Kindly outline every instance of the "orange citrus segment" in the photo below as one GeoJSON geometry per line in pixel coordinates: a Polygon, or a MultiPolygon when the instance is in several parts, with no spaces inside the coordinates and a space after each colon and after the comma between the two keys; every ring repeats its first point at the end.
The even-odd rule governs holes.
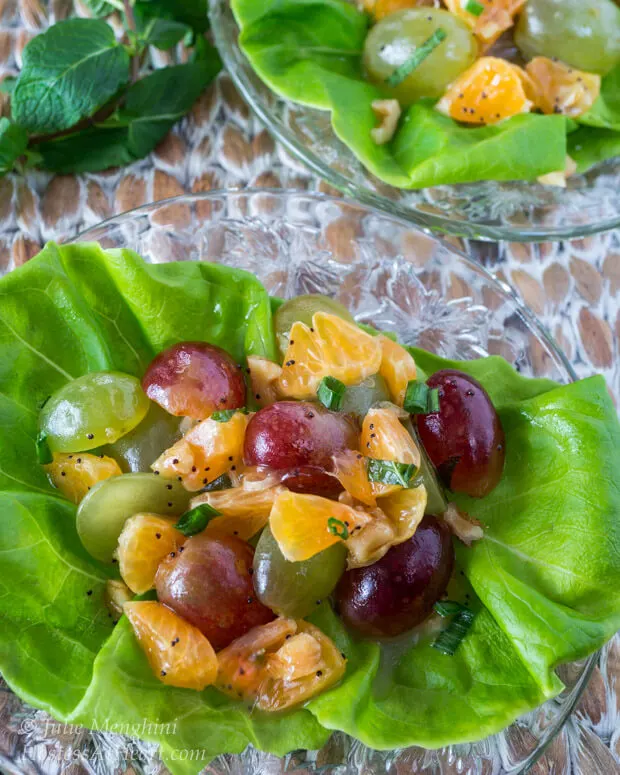
{"type": "Polygon", "coordinates": [[[381,362],[381,344],[377,339],[364,332],[358,327],[339,317],[325,312],[316,312],[313,317],[311,328],[298,321],[291,327],[289,343],[285,356],[281,375],[278,381],[278,388],[282,396],[302,399],[314,397],[322,377],[331,376],[348,385],[353,385],[378,372],[381,362]]]}
{"type": "MultiPolygon", "coordinates": [[[[420,454],[414,439],[400,421],[397,410],[388,408],[371,408],[366,415],[363,422],[360,440],[360,448],[366,456],[374,459],[392,461],[420,466],[420,454]]],[[[385,495],[400,490],[400,485],[388,485],[377,482],[372,482],[372,489],[375,496],[385,495]]]]}
{"type": "Polygon", "coordinates": [[[390,408],[380,407],[369,409],[363,421],[361,436],[361,448],[365,455],[374,459],[394,461],[407,464],[413,464],[418,468],[420,464],[420,454],[414,439],[400,421],[396,410],[390,408]]]}
{"type": "Polygon", "coordinates": [[[415,361],[408,351],[401,345],[382,335],[378,337],[381,344],[382,356],[380,368],[380,374],[384,379],[388,387],[392,401],[399,406],[403,406],[408,382],[416,379],[417,371],[415,361]]]}
{"type": "Polygon", "coordinates": [[[437,103],[436,110],[460,122],[475,124],[493,124],[518,114],[529,112],[533,106],[532,100],[528,98],[529,85],[527,76],[521,68],[502,59],[491,57],[482,57],[456,79],[437,103]]]}
{"type": "Polygon", "coordinates": [[[377,508],[369,510],[372,520],[359,531],[355,532],[347,541],[348,558],[347,565],[349,569],[373,564],[383,557],[390,548],[407,540],[412,537],[424,515],[427,501],[426,488],[422,485],[415,488],[399,490],[379,499],[377,508]]]}
{"type": "Polygon", "coordinates": [[[276,402],[280,397],[278,391],[278,382],[283,368],[278,364],[258,356],[248,356],[247,360],[253,398],[260,407],[266,406],[276,402]]]}
{"type": "Polygon", "coordinates": [[[319,496],[294,493],[284,489],[276,498],[270,515],[269,522],[273,535],[286,559],[293,562],[306,560],[323,550],[337,543],[357,529],[368,523],[371,518],[366,514],[349,506],[319,496]]]}
{"type": "Polygon", "coordinates": [[[217,680],[217,688],[237,699],[241,698],[245,703],[251,703],[264,711],[279,711],[306,701],[333,685],[343,676],[346,668],[346,661],[331,639],[315,626],[302,620],[279,618],[272,622],[255,628],[218,653],[219,670],[217,680]]]}
{"type": "Polygon", "coordinates": [[[366,458],[359,453],[351,450],[346,450],[333,457],[335,474],[347,493],[357,500],[368,506],[376,506],[376,497],[373,489],[373,485],[368,478],[366,466],[366,458]]]}
{"type": "Polygon", "coordinates": [[[161,561],[172,552],[176,551],[186,539],[182,533],[173,527],[177,519],[169,519],[153,514],[144,513],[135,515],[127,520],[120,535],[116,556],[118,560],[120,574],[127,586],[136,594],[141,594],[153,588],[156,573],[161,561]]]}
{"type": "Polygon", "coordinates": [[[205,687],[214,683],[217,677],[218,663],[214,650],[208,640],[199,630],[161,603],[154,601],[138,601],[125,603],[124,610],[154,673],[161,682],[172,686],[202,691],[205,687]]]}
{"type": "Polygon", "coordinates": [[[536,57],[526,65],[526,71],[533,84],[536,105],[546,114],[561,114],[576,118],[587,112],[592,106],[600,94],[601,82],[600,75],[580,71],[561,62],[544,57],[536,57]]]}
{"type": "Polygon", "coordinates": [[[122,471],[116,461],[109,457],[83,453],[66,454],[62,453],[53,453],[53,462],[44,466],[54,485],[66,497],[77,505],[92,487],[97,483],[113,476],[121,475],[122,471]]]}
{"type": "Polygon", "coordinates": [[[476,0],[485,8],[479,17],[467,10],[467,0],[444,0],[445,4],[450,11],[465,21],[474,32],[479,42],[482,52],[486,51],[503,33],[514,25],[516,16],[524,6],[527,0],[476,0]]]}
{"type": "Polygon", "coordinates": [[[283,488],[277,486],[262,490],[248,491],[241,488],[235,488],[217,492],[205,493],[192,500],[192,508],[201,504],[206,503],[221,513],[222,516],[215,517],[208,523],[207,532],[223,532],[229,535],[234,535],[246,541],[250,539],[267,524],[274,501],[283,488]]]}
{"type": "Polygon", "coordinates": [[[203,420],[194,426],[177,442],[160,456],[150,468],[167,478],[180,478],[185,488],[190,491],[196,491],[228,471],[234,471],[241,466],[245,431],[250,417],[242,412],[236,412],[227,422],[220,422],[210,419],[203,420]]]}
{"type": "Polygon", "coordinates": [[[363,0],[363,6],[366,11],[372,15],[375,21],[378,21],[390,14],[403,9],[413,8],[420,4],[417,0],[363,0]]]}

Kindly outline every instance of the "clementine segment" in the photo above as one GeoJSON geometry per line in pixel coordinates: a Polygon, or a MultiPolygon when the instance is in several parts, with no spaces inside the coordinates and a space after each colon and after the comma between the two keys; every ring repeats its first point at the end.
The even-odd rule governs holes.
{"type": "Polygon", "coordinates": [[[479,16],[467,10],[467,0],[444,0],[448,10],[461,18],[470,26],[477,38],[482,52],[486,51],[503,33],[514,25],[516,16],[528,0],[477,0],[484,9],[479,16]]]}
{"type": "Polygon", "coordinates": [[[267,624],[255,628],[231,644],[218,654],[219,670],[216,685],[220,690],[233,697],[255,705],[261,710],[270,712],[282,710],[304,702],[333,685],[343,677],[346,667],[346,660],[330,638],[315,626],[302,620],[279,618],[267,624]]]}
{"type": "Polygon", "coordinates": [[[306,560],[327,548],[345,539],[353,532],[369,522],[371,518],[365,513],[349,506],[319,496],[295,493],[283,490],[275,499],[269,520],[272,533],[286,559],[293,562],[306,560]]]}
{"type": "Polygon", "coordinates": [[[278,389],[282,396],[301,399],[313,398],[323,377],[332,376],[347,385],[353,385],[378,372],[381,364],[381,345],[377,338],[369,335],[353,324],[329,313],[318,312],[313,315],[311,328],[300,322],[293,323],[281,375],[278,381],[278,389]]]}
{"type": "Polygon", "coordinates": [[[350,450],[345,450],[333,457],[335,475],[350,496],[368,506],[376,507],[376,497],[373,487],[373,483],[368,478],[366,464],[366,457],[357,452],[350,450]]]}
{"type": "Polygon", "coordinates": [[[182,533],[174,528],[176,520],[146,513],[135,515],[127,520],[120,535],[116,556],[118,560],[120,574],[127,586],[137,595],[154,588],[155,575],[162,560],[181,546],[186,539],[182,533]]]}
{"type": "Polygon", "coordinates": [[[154,673],[161,682],[168,685],[202,691],[205,687],[214,683],[217,677],[218,663],[216,655],[209,641],[199,630],[159,602],[153,601],[137,601],[124,604],[124,611],[145,654],[154,673]]]}
{"type": "MultiPolygon", "coordinates": [[[[360,440],[360,447],[365,456],[375,459],[414,465],[419,468],[420,462],[420,454],[414,439],[400,421],[398,411],[391,408],[381,408],[377,407],[369,410],[363,422],[360,440]]],[[[372,490],[375,496],[383,496],[401,489],[400,485],[394,484],[383,484],[379,482],[372,482],[372,490]]]]}
{"type": "Polygon", "coordinates": [[[530,112],[534,102],[530,99],[532,86],[526,73],[516,65],[495,57],[481,57],[453,82],[436,105],[438,111],[460,122],[475,124],[493,124],[518,114],[530,112]]]}
{"type": "Polygon", "coordinates": [[[414,359],[408,351],[401,345],[380,334],[379,338],[382,350],[382,355],[380,369],[380,374],[386,382],[392,401],[399,406],[403,406],[408,382],[416,379],[417,369],[414,359]]]}
{"type": "Polygon", "coordinates": [[[177,442],[160,456],[150,468],[167,478],[181,478],[184,487],[190,491],[200,490],[207,484],[225,473],[239,469],[242,463],[244,438],[249,416],[241,412],[236,412],[228,421],[220,422],[209,418],[200,422],[194,426],[177,442]]]}
{"type": "Polygon", "coordinates": [[[44,467],[53,483],[62,493],[66,497],[74,503],[78,505],[91,488],[97,483],[113,476],[121,475],[122,471],[116,461],[109,457],[83,453],[66,454],[62,453],[53,453],[53,462],[44,467]]]}
{"type": "Polygon", "coordinates": [[[220,512],[221,516],[215,517],[208,523],[207,532],[223,532],[229,535],[235,535],[243,540],[247,541],[266,526],[275,500],[284,488],[278,486],[261,490],[249,491],[239,487],[217,492],[205,493],[192,500],[192,508],[201,504],[206,503],[216,510],[220,512]]]}
{"type": "Polygon", "coordinates": [[[269,360],[258,356],[248,356],[247,360],[252,394],[253,398],[260,407],[264,407],[276,402],[280,397],[278,390],[278,381],[281,375],[282,369],[280,365],[269,360]]]}
{"type": "Polygon", "coordinates": [[[561,62],[544,57],[535,57],[526,66],[526,71],[533,84],[536,105],[546,114],[561,114],[576,118],[589,111],[600,94],[601,82],[600,75],[580,71],[561,62]]]}

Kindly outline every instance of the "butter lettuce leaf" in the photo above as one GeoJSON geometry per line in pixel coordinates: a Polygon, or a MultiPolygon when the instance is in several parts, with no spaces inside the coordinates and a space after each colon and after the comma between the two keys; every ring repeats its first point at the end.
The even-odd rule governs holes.
{"type": "Polygon", "coordinates": [[[232,8],[240,28],[240,45],[255,71],[268,86],[285,98],[316,108],[330,111],[333,130],[369,171],[385,182],[406,189],[489,180],[532,180],[543,174],[561,169],[565,166],[567,126],[564,116],[520,115],[496,125],[484,127],[465,127],[433,110],[433,101],[421,100],[405,111],[393,140],[385,145],[378,145],[372,140],[371,131],[378,123],[370,104],[387,94],[364,78],[361,57],[370,18],[345,0],[267,0],[259,4],[249,0],[231,0],[232,8]]]}

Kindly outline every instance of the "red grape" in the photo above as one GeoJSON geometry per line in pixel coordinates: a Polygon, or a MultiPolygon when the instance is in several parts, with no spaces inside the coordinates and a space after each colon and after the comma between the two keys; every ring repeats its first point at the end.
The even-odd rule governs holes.
{"type": "Polygon", "coordinates": [[[245,437],[244,456],[246,464],[266,467],[287,472],[283,482],[291,491],[315,494],[331,497],[337,495],[343,489],[338,480],[329,473],[333,468],[332,456],[346,448],[357,449],[359,441],[353,422],[346,414],[331,412],[321,405],[309,402],[282,401],[263,408],[253,416],[248,425],[245,437]]]}
{"type": "Polygon", "coordinates": [[[259,601],[254,590],[252,576],[253,550],[247,543],[234,536],[201,533],[188,539],[181,549],[167,557],[159,567],[156,577],[156,589],[159,600],[202,631],[216,650],[222,649],[255,626],[269,622],[275,615],[259,601]]]}
{"type": "Polygon", "coordinates": [[[209,417],[214,411],[239,408],[245,405],[246,390],[242,371],[229,354],[219,347],[203,342],[181,342],[160,353],[149,365],[142,380],[142,386],[147,396],[173,415],[189,417],[200,420],[209,417]]]}
{"type": "Polygon", "coordinates": [[[498,483],[502,474],[505,457],[505,436],[499,417],[487,393],[480,383],[470,376],[457,370],[442,370],[434,374],[427,382],[428,386],[439,390],[440,412],[417,416],[417,425],[421,441],[445,485],[453,491],[465,493],[473,497],[485,497],[498,483]]]}
{"type": "Polygon", "coordinates": [[[416,626],[429,616],[435,603],[445,591],[453,570],[454,556],[451,533],[446,523],[428,514],[423,519],[413,536],[408,540],[390,549],[385,556],[372,565],[347,571],[342,577],[336,589],[336,597],[340,615],[349,627],[368,637],[382,638],[396,636],[416,626]]]}

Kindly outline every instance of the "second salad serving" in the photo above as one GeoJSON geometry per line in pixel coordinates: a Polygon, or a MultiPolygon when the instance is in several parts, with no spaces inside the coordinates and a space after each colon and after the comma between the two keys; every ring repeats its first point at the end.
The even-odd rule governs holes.
{"type": "Polygon", "coordinates": [[[537,180],[546,185],[566,186],[566,179],[620,153],[620,6],[613,0],[361,0],[357,4],[344,0],[231,0],[231,7],[240,28],[239,43],[254,70],[268,86],[289,100],[331,112],[332,128],[369,171],[388,184],[405,189],[488,180],[537,180]]]}

